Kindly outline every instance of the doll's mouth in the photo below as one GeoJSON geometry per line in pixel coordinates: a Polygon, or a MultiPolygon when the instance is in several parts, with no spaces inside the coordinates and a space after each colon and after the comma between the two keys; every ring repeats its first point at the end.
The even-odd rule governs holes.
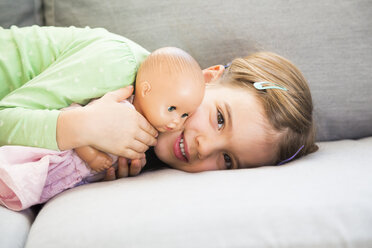
{"type": "Polygon", "coordinates": [[[174,153],[176,158],[182,161],[187,162],[188,162],[188,158],[187,154],[188,154],[187,146],[186,142],[184,138],[183,131],[179,137],[178,136],[173,147],[174,153]]]}
{"type": "Polygon", "coordinates": [[[174,128],[170,128],[166,126],[163,128],[167,131],[172,131],[173,129],[174,128]]]}

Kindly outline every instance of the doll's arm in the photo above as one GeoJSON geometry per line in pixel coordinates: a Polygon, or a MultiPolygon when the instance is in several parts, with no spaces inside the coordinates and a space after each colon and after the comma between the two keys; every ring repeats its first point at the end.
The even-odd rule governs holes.
{"type": "Polygon", "coordinates": [[[110,157],[105,153],[98,150],[90,146],[83,146],[74,149],[77,154],[82,160],[86,162],[91,169],[97,172],[100,172],[111,167],[112,163],[112,161],[110,157]]]}

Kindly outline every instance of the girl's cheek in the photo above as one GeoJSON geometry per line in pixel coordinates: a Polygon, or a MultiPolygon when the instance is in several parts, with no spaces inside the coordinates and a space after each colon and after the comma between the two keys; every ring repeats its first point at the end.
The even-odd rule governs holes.
{"type": "Polygon", "coordinates": [[[214,159],[208,159],[210,160],[204,162],[202,166],[200,166],[199,170],[200,172],[205,171],[209,171],[218,170],[220,169],[217,164],[217,161],[214,159]]]}
{"type": "Polygon", "coordinates": [[[166,137],[159,137],[158,142],[154,149],[156,154],[159,159],[166,163],[169,163],[171,159],[171,148],[172,148],[170,140],[165,138],[166,137]]]}
{"type": "Polygon", "coordinates": [[[207,113],[202,109],[200,109],[197,111],[187,119],[185,123],[185,127],[190,128],[201,128],[206,124],[207,118],[206,119],[207,113]]]}
{"type": "Polygon", "coordinates": [[[193,166],[192,171],[195,172],[211,171],[216,170],[220,170],[219,166],[218,165],[217,157],[216,156],[212,156],[203,160],[201,160],[196,164],[193,166]]]}

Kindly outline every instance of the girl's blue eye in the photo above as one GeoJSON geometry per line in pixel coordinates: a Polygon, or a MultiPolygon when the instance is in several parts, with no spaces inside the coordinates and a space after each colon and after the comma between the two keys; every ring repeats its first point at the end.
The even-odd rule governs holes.
{"type": "Polygon", "coordinates": [[[224,118],[222,114],[218,109],[217,112],[217,118],[218,128],[219,130],[223,127],[224,123],[224,118]]]}
{"type": "Polygon", "coordinates": [[[223,154],[224,158],[225,165],[226,169],[232,169],[232,161],[229,155],[225,154],[223,154]]]}
{"type": "Polygon", "coordinates": [[[171,112],[177,108],[174,106],[170,106],[169,108],[168,106],[168,111],[171,112]]]}
{"type": "Polygon", "coordinates": [[[181,116],[181,118],[185,118],[189,116],[187,115],[189,114],[185,113],[181,116]]]}

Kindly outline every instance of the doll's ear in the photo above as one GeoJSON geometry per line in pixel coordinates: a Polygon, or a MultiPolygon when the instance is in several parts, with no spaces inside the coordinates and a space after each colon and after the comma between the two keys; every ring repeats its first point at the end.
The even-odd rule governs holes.
{"type": "Polygon", "coordinates": [[[140,86],[140,93],[142,97],[146,97],[151,91],[151,86],[149,82],[145,81],[144,81],[142,82],[141,82],[139,86],[140,86]]]}
{"type": "Polygon", "coordinates": [[[225,69],[223,65],[216,65],[207,68],[203,70],[203,74],[205,83],[210,83],[215,81],[219,78],[220,78],[225,69]]]}

